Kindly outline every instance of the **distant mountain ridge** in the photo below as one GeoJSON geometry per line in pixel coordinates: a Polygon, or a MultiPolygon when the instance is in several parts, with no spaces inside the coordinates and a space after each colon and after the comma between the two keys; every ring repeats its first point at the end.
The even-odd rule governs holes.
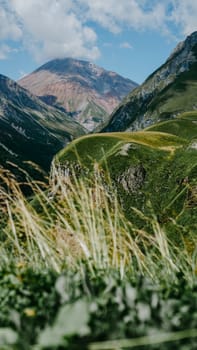
{"type": "MultiPolygon", "coordinates": [[[[75,137],[85,133],[84,129],[67,115],[45,104],[39,99],[28,92],[12,80],[0,74],[0,166],[14,169],[11,163],[23,168],[24,161],[31,161],[41,166],[45,170],[49,169],[51,160],[54,154],[75,137]]],[[[27,169],[27,165],[24,168],[27,169]]]]}
{"type": "Polygon", "coordinates": [[[63,59],[55,59],[45,64],[29,75],[19,80],[19,84],[41,98],[45,102],[66,111],[70,113],[74,119],[88,129],[92,130],[105,120],[111,114],[114,109],[126,95],[138,85],[134,82],[128,79],[122,77],[114,72],[107,71],[90,62],[69,58],[63,59]]]}
{"type": "Polygon", "coordinates": [[[147,78],[144,83],[129,94],[122,102],[113,113],[103,129],[103,131],[114,131],[137,130],[153,124],[158,121],[171,118],[183,112],[197,109],[197,32],[194,32],[178,45],[164,64],[160,67],[147,78]]]}

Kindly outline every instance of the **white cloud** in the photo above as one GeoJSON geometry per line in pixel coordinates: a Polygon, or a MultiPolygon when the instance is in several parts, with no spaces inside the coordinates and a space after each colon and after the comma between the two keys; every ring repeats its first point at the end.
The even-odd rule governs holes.
{"type": "Polygon", "coordinates": [[[0,0],[0,40],[7,39],[19,40],[22,36],[22,31],[18,23],[17,22],[16,18],[11,10],[8,9],[5,2],[0,0]]]}
{"type": "Polygon", "coordinates": [[[171,18],[176,24],[180,26],[184,35],[187,35],[197,30],[197,1],[195,0],[174,0],[173,3],[173,9],[171,18]]]}
{"type": "Polygon", "coordinates": [[[120,48],[131,49],[133,48],[131,44],[127,42],[123,42],[120,44],[120,48]]]}
{"type": "Polygon", "coordinates": [[[165,13],[165,6],[162,0],[159,4],[157,0],[124,0],[120,1],[114,0],[78,0],[78,3],[82,4],[86,10],[86,17],[99,23],[104,27],[115,33],[120,32],[123,26],[125,26],[139,30],[143,30],[147,28],[152,29],[156,29],[164,23],[165,13]],[[147,5],[151,3],[151,7],[147,5]]]}
{"type": "MultiPolygon", "coordinates": [[[[165,35],[173,35],[172,25],[176,25],[180,29],[179,32],[185,35],[190,33],[196,29],[197,7],[197,2],[194,0],[124,0],[119,1],[115,0],[8,0],[0,0],[0,38],[3,44],[7,45],[6,39],[18,41],[40,62],[57,57],[63,57],[67,56],[83,58],[93,60],[99,57],[100,53],[97,42],[96,27],[91,23],[95,23],[115,34],[119,33],[126,28],[139,31],[146,30],[156,30],[161,32],[165,35]]],[[[4,54],[9,50],[4,48],[4,54]]],[[[129,48],[129,45],[124,44],[123,46],[129,48]]]]}
{"type": "Polygon", "coordinates": [[[137,31],[150,30],[158,30],[164,34],[173,37],[170,27],[175,23],[180,29],[181,34],[188,35],[197,29],[197,25],[196,21],[197,15],[197,0],[123,0],[119,1],[115,0],[78,0],[78,3],[82,4],[86,10],[86,18],[93,20],[112,32],[117,33],[121,31],[123,27],[132,28],[137,31]]]}
{"type": "Polygon", "coordinates": [[[4,60],[7,59],[7,58],[11,52],[16,52],[19,50],[15,49],[14,49],[9,46],[5,44],[2,44],[0,47],[0,60],[4,60]]]}
{"type": "Polygon", "coordinates": [[[36,59],[40,61],[57,57],[63,57],[67,56],[78,57],[85,57],[91,59],[96,59],[100,55],[98,47],[96,45],[97,36],[93,29],[82,23],[82,22],[77,16],[73,9],[72,1],[66,0],[68,1],[58,0],[54,1],[48,0],[11,0],[12,6],[20,20],[25,32],[24,39],[24,43],[33,54],[36,59]]]}

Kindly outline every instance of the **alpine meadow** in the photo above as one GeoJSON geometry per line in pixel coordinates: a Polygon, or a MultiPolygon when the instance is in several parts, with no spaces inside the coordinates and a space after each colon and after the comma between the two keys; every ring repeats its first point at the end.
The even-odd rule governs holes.
{"type": "MultiPolygon", "coordinates": [[[[121,15],[130,34],[146,36],[146,24],[152,34],[162,17],[164,5],[160,2],[123,1],[121,5],[111,8],[114,1],[105,4],[102,0],[91,3],[85,0],[54,2],[53,6],[46,0],[42,1],[49,8],[44,10],[46,22],[39,23],[43,9],[40,0],[33,4],[29,13],[31,0],[27,5],[18,0],[11,1],[12,7],[7,0],[0,5],[0,61],[13,62],[7,55],[23,57],[28,51],[29,62],[42,62],[41,66],[15,80],[1,73],[0,78],[0,350],[180,350],[195,350],[197,342],[197,60],[197,32],[192,30],[175,48],[166,61],[149,75],[142,84],[93,63],[99,57],[96,43],[102,41],[103,54],[111,50],[111,61],[115,60],[115,45],[110,36],[122,38],[121,15]],[[58,12],[64,2],[67,15],[62,25],[63,12],[58,12]],[[64,51],[59,50],[63,31],[65,36],[64,51]],[[144,24],[139,35],[137,15],[144,24]],[[51,12],[54,16],[54,29],[50,20],[51,12]],[[124,3],[128,3],[128,11],[124,12],[124,3]],[[49,57],[46,63],[40,57],[49,57]],[[5,26],[6,17],[10,26],[5,26]],[[55,14],[59,13],[59,23],[55,14]]],[[[187,7],[180,8],[168,0],[168,11],[176,8],[176,16],[171,16],[160,30],[174,40],[166,26],[173,18],[174,27],[179,25],[178,18],[185,13],[187,7]]],[[[135,51],[136,41],[133,48],[126,40],[116,45],[126,53],[135,51]]],[[[132,75],[132,65],[127,65],[132,75]]],[[[126,65],[126,59],[120,62],[126,65]]]]}

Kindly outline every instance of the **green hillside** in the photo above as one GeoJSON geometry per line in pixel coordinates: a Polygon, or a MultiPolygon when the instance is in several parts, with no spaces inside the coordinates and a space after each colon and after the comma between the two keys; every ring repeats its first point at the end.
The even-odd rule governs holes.
{"type": "MultiPolygon", "coordinates": [[[[169,85],[155,96],[149,105],[146,114],[155,120],[158,120],[158,115],[160,119],[170,118],[174,115],[176,115],[181,112],[192,110],[196,106],[197,86],[197,63],[195,62],[190,68],[190,70],[182,73],[174,80],[174,82],[169,85]]],[[[197,55],[197,45],[195,48],[195,55],[197,55]]]]}
{"type": "Polygon", "coordinates": [[[56,156],[56,162],[60,162],[61,166],[67,170],[73,166],[77,170],[79,175],[83,175],[92,174],[91,170],[95,162],[103,169],[109,173],[115,189],[117,189],[122,207],[128,218],[132,221],[138,224],[141,228],[148,225],[147,217],[156,216],[159,222],[169,229],[169,232],[174,232],[173,226],[175,222],[188,233],[197,230],[197,224],[196,208],[197,200],[197,144],[195,140],[197,133],[197,116],[193,113],[183,115],[178,119],[157,124],[151,128],[142,132],[124,133],[111,133],[90,135],[81,137],[70,144],[56,156]]]}
{"type": "MultiPolygon", "coordinates": [[[[68,160],[76,160],[76,156],[82,165],[88,166],[97,162],[101,164],[107,160],[108,162],[109,156],[117,156],[122,153],[123,154],[129,156],[129,148],[136,149],[145,146],[151,149],[160,150],[168,150],[173,151],[177,148],[182,146],[186,142],[185,140],[170,134],[167,134],[163,132],[153,131],[134,132],[132,133],[127,132],[98,134],[87,135],[79,138],[72,142],[69,146],[64,149],[58,154],[57,158],[61,163],[68,160]],[[124,152],[124,150],[127,145],[128,150],[124,152]]],[[[124,162],[127,159],[123,158],[124,162]]]]}
{"type": "Polygon", "coordinates": [[[190,140],[197,137],[197,111],[192,111],[194,112],[186,112],[179,115],[179,117],[168,121],[162,122],[161,122],[146,129],[148,131],[155,131],[166,132],[166,133],[170,131],[170,133],[186,139],[190,140]]]}

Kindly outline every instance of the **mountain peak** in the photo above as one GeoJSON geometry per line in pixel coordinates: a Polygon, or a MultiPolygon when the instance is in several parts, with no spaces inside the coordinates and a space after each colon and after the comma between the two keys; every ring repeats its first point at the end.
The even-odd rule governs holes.
{"type": "Polygon", "coordinates": [[[34,71],[37,72],[44,70],[50,71],[58,74],[59,73],[72,72],[76,70],[77,69],[82,68],[87,66],[89,62],[80,60],[73,59],[75,58],[65,57],[67,58],[57,58],[50,61],[49,61],[34,71]]]}
{"type": "MultiPolygon", "coordinates": [[[[106,73],[112,76],[113,76],[113,71],[111,72],[105,71],[105,69],[98,66],[93,63],[87,61],[71,58],[67,57],[69,58],[57,58],[53,60],[48,62],[37,69],[34,73],[43,71],[47,71],[56,74],[60,76],[71,75],[71,76],[80,75],[84,77],[88,77],[97,78],[106,73]]],[[[114,74],[117,75],[115,72],[114,74]]]]}
{"type": "Polygon", "coordinates": [[[103,122],[126,95],[138,85],[134,82],[122,77],[114,72],[108,71],[90,62],[71,58],[66,58],[60,59],[58,58],[48,62],[29,75],[20,80],[19,84],[29,90],[36,95],[40,97],[46,102],[54,106],[65,110],[70,113],[77,121],[90,130],[94,129],[99,124],[103,122]]]}
{"type": "Polygon", "coordinates": [[[189,53],[193,52],[193,48],[197,45],[197,31],[194,32],[188,36],[187,37],[184,41],[179,42],[178,44],[172,52],[170,56],[169,57],[166,62],[167,62],[172,59],[179,55],[184,51],[188,53],[189,51],[189,53]]]}

